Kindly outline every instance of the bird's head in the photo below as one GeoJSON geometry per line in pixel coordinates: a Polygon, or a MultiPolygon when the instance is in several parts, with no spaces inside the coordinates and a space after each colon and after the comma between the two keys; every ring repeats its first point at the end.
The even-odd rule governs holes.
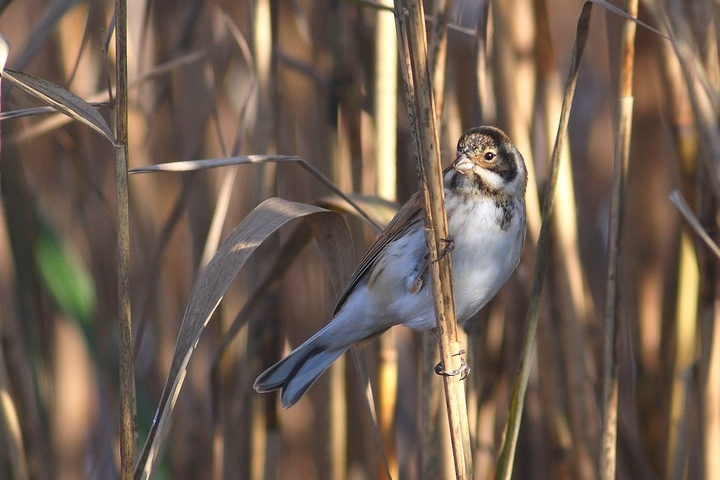
{"type": "Polygon", "coordinates": [[[497,128],[489,126],[480,126],[471,129],[464,133],[458,142],[457,149],[457,157],[452,165],[453,169],[464,176],[472,178],[488,189],[512,195],[524,195],[527,179],[527,174],[523,157],[504,132],[497,128]]]}

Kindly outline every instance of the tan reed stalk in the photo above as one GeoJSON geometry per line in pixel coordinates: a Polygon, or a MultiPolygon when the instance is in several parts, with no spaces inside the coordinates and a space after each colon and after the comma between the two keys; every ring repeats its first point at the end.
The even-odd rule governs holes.
{"type": "MultiPolygon", "coordinates": [[[[625,207],[625,187],[629,158],[633,105],[632,87],[634,67],[636,22],[624,19],[619,80],[617,116],[609,238],[609,250],[604,345],[603,391],[602,402],[602,430],[601,449],[599,459],[599,477],[604,480],[614,480],[616,475],[618,404],[618,380],[617,335],[619,320],[619,276],[623,219],[625,207]]],[[[638,4],[637,0],[628,0],[626,7],[627,13],[633,17],[637,16],[638,4]]]]}
{"type": "MultiPolygon", "coordinates": [[[[375,133],[376,193],[383,199],[394,201],[397,197],[397,88],[398,52],[394,13],[378,9],[376,13],[375,50],[375,96],[374,107],[375,133]]],[[[380,354],[378,372],[378,421],[391,478],[398,478],[399,466],[395,444],[395,412],[397,401],[398,363],[395,334],[394,329],[390,329],[380,337],[380,354]]],[[[392,0],[381,0],[382,4],[389,8],[393,7],[392,0]]],[[[384,470],[384,466],[379,466],[378,469],[384,470]]]]}
{"type": "MultiPolygon", "coordinates": [[[[568,445],[575,478],[588,480],[596,478],[597,470],[594,457],[599,440],[595,394],[589,373],[592,369],[586,360],[593,357],[585,334],[589,314],[592,310],[579,250],[576,197],[574,187],[570,149],[567,144],[563,150],[558,178],[557,201],[560,211],[553,218],[553,226],[558,245],[554,250],[560,267],[553,270],[553,295],[556,299],[554,307],[558,314],[560,327],[557,333],[561,340],[562,366],[553,372],[543,372],[548,376],[553,376],[558,385],[564,385],[563,393],[567,401],[567,420],[572,438],[568,445]]],[[[555,68],[555,53],[550,37],[550,28],[546,2],[542,0],[534,0],[536,24],[536,65],[538,80],[538,92],[543,108],[543,120],[547,143],[551,145],[561,106],[561,84],[555,68]]],[[[546,327],[537,333],[552,335],[546,327]]],[[[548,422],[549,427],[554,429],[553,423],[548,422]]]]}
{"type": "MultiPolygon", "coordinates": [[[[10,379],[8,373],[5,354],[2,342],[0,342],[0,392],[4,392],[0,397],[0,435],[6,446],[7,456],[12,474],[12,480],[25,480],[29,478],[27,460],[23,443],[23,434],[17,409],[12,397],[6,393],[11,391],[10,379]]],[[[4,68],[10,50],[10,46],[6,39],[0,35],[0,71],[4,68]]],[[[0,312],[0,331],[4,336],[6,327],[3,316],[0,312]]],[[[5,222],[4,215],[2,221],[4,226],[5,222]]]]}
{"type": "Polygon", "coordinates": [[[513,385],[513,392],[505,432],[505,439],[499,456],[494,478],[498,480],[510,480],[512,476],[513,464],[516,450],[520,424],[531,367],[540,306],[540,300],[548,257],[550,234],[550,217],[552,213],[561,155],[566,135],[570,111],[577,81],[577,73],[587,39],[592,2],[586,2],[578,20],[569,73],[565,88],[555,144],[553,151],[543,207],[542,220],[533,275],[533,285],[527,317],[527,323],[520,363],[513,385]]]}
{"type": "MultiPolygon", "coordinates": [[[[667,422],[668,433],[666,441],[665,472],[666,478],[679,478],[674,476],[683,474],[688,460],[688,438],[682,428],[686,421],[688,409],[687,384],[689,369],[695,365],[697,352],[697,311],[699,276],[695,250],[686,233],[681,236],[677,302],[671,341],[675,348],[671,366],[672,370],[669,407],[667,422]]],[[[695,39],[683,4],[667,1],[663,2],[648,2],[649,9],[659,24],[664,24],[671,40],[671,44],[680,66],[678,71],[683,77],[689,102],[691,106],[698,139],[706,154],[697,157],[704,160],[704,164],[696,167],[708,173],[703,178],[716,199],[720,193],[720,182],[717,167],[720,156],[720,131],[718,121],[718,104],[717,91],[711,84],[696,47],[702,40],[695,39]]],[[[691,172],[693,168],[695,141],[694,135],[688,137],[688,130],[677,129],[676,135],[682,173],[691,172]]],[[[718,426],[711,421],[702,428],[711,428],[705,441],[716,442],[719,435],[711,430],[718,426]]],[[[673,81],[672,65],[669,59],[666,63],[666,80],[673,81]]],[[[716,457],[717,452],[713,451],[710,456],[716,457]]],[[[714,459],[708,465],[713,469],[714,459]]],[[[680,110],[676,108],[676,121],[680,110]]],[[[708,400],[717,403],[716,397],[708,400]]]]}
{"type": "MultiPolygon", "coordinates": [[[[699,333],[700,343],[701,380],[700,385],[703,402],[702,420],[704,457],[704,478],[717,478],[720,471],[717,448],[720,443],[718,439],[718,412],[720,395],[718,394],[720,378],[718,374],[720,329],[706,323],[706,316],[717,315],[717,306],[700,300],[698,308],[702,313],[699,318],[701,329],[699,333]]],[[[720,257],[720,248],[713,240],[692,211],[679,191],[673,191],[670,196],[670,200],[685,218],[699,238],[703,241],[714,256],[708,256],[704,262],[716,264],[720,257]]],[[[690,262],[697,259],[691,257],[686,260],[681,256],[680,272],[683,276],[681,282],[689,280],[691,283],[687,294],[678,294],[678,302],[687,297],[683,310],[678,305],[678,316],[688,307],[692,307],[693,294],[692,287],[697,287],[701,293],[704,288],[693,283],[695,270],[684,271],[694,265],[690,262]]],[[[710,284],[712,294],[708,300],[713,300],[717,294],[715,284],[710,284]]],[[[673,463],[667,466],[669,472],[678,471],[678,466],[673,463]]],[[[683,231],[681,255],[684,251],[687,243],[685,235],[683,231]]],[[[713,278],[711,274],[709,278],[699,277],[700,282],[712,282],[713,278]]],[[[684,328],[681,332],[687,332],[686,337],[693,333],[692,329],[684,328]]],[[[706,268],[700,271],[707,276],[706,268]]],[[[690,309],[687,316],[693,313],[690,309]]],[[[674,450],[678,450],[676,444],[674,450]]]]}
{"type": "MultiPolygon", "coordinates": [[[[276,105],[273,62],[274,46],[273,37],[274,27],[270,0],[254,0],[250,3],[252,46],[252,58],[256,83],[255,101],[257,105],[255,112],[254,129],[250,145],[254,154],[275,154],[274,136],[277,132],[275,122],[276,105]]],[[[248,458],[246,474],[248,479],[257,480],[267,477],[266,466],[277,464],[279,458],[269,458],[270,454],[279,452],[281,448],[281,437],[278,432],[277,424],[273,418],[274,414],[268,407],[268,402],[275,406],[276,399],[268,399],[257,396],[251,387],[253,379],[251,374],[247,379],[243,416],[246,420],[243,427],[247,429],[246,438],[250,438],[248,458]]],[[[282,328],[281,322],[271,322],[269,328],[252,321],[247,327],[244,349],[247,360],[263,358],[262,346],[271,345],[276,348],[281,348],[282,328]],[[273,339],[266,344],[256,341],[261,333],[273,339]]],[[[272,190],[271,185],[275,177],[275,165],[260,165],[252,173],[256,187],[248,193],[251,205],[259,204],[272,190]]],[[[258,262],[250,262],[249,279],[260,274],[258,262]]]]}
{"type": "MultiPolygon", "coordinates": [[[[452,453],[447,447],[450,443],[444,429],[441,415],[443,398],[440,384],[434,381],[435,375],[433,365],[437,357],[437,339],[431,334],[425,332],[422,336],[421,376],[422,394],[422,415],[423,439],[421,451],[423,478],[450,477],[450,460],[452,453]]],[[[434,97],[436,119],[442,124],[445,100],[445,92],[447,57],[447,33],[448,15],[452,8],[453,0],[437,0],[432,2],[432,29],[429,40],[428,59],[434,97]]],[[[439,134],[442,139],[442,127],[439,127],[439,134]]],[[[444,142],[440,141],[440,149],[444,142]]]]}
{"type": "MultiPolygon", "coordinates": [[[[426,222],[426,236],[429,253],[429,262],[438,332],[440,339],[440,351],[443,368],[450,371],[460,368],[460,358],[456,354],[460,351],[452,292],[449,257],[439,255],[447,241],[448,236],[447,221],[445,213],[438,131],[429,70],[423,8],[421,1],[410,0],[407,4],[407,25],[405,21],[401,3],[396,2],[400,23],[398,30],[403,57],[405,87],[411,121],[426,222]]],[[[464,387],[458,375],[443,377],[447,410],[456,475],[458,479],[470,478],[472,470],[472,459],[464,387]]]]}
{"type": "MultiPolygon", "coordinates": [[[[705,230],[702,230],[701,239],[710,246],[709,239],[712,243],[711,249],[716,256],[709,255],[704,251],[699,251],[696,242],[694,254],[700,261],[700,275],[698,313],[698,329],[697,343],[699,362],[699,371],[700,425],[703,453],[704,478],[720,478],[720,400],[720,329],[717,324],[720,317],[717,258],[718,249],[705,230]]],[[[691,3],[696,14],[693,19],[698,44],[703,57],[702,62],[707,74],[711,89],[717,95],[720,90],[720,66],[718,62],[718,44],[717,19],[713,15],[716,6],[697,0],[691,3]]],[[[703,218],[703,225],[717,225],[718,201],[710,195],[706,183],[695,174],[694,180],[697,190],[698,214],[703,218]]],[[[715,137],[720,132],[715,131],[715,137]]]]}
{"type": "Polygon", "coordinates": [[[432,86],[434,94],[436,113],[436,118],[442,121],[444,108],[445,92],[445,84],[447,57],[447,32],[448,14],[451,10],[453,5],[453,0],[437,0],[433,2],[433,16],[434,20],[432,32],[430,39],[429,52],[429,66],[432,78],[432,86]]]}

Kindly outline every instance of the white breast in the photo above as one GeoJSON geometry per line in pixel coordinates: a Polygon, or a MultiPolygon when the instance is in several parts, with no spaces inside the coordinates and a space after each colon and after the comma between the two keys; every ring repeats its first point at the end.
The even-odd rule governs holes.
{"type": "Polygon", "coordinates": [[[465,322],[489,301],[505,283],[515,269],[521,255],[525,231],[525,210],[521,200],[512,208],[513,217],[504,231],[498,222],[499,212],[494,200],[488,197],[470,202],[448,202],[447,210],[453,214],[449,216],[449,231],[456,244],[451,257],[454,294],[458,322],[465,322]]]}

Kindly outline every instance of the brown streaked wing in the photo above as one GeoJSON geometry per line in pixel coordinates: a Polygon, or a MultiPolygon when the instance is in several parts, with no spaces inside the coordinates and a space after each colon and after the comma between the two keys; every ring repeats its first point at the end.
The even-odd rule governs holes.
{"type": "Polygon", "coordinates": [[[374,264],[376,260],[387,245],[403,235],[408,229],[418,221],[422,221],[423,210],[421,201],[418,193],[416,193],[403,205],[389,224],[366,253],[353,274],[347,287],[340,298],[335,309],[334,314],[336,314],[344,304],[357,284],[368,272],[374,264]]]}

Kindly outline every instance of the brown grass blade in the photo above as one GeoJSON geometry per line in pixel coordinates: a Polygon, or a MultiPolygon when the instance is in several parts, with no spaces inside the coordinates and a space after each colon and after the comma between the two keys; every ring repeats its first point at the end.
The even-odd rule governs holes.
{"type": "MultiPolygon", "coordinates": [[[[300,224],[283,244],[273,265],[269,268],[268,272],[249,297],[246,303],[238,314],[225,334],[222,342],[218,349],[215,359],[212,363],[214,371],[224,352],[240,331],[257,306],[260,299],[275,287],[313,237],[313,232],[316,237],[326,235],[321,231],[312,231],[308,224],[300,224]]],[[[381,224],[389,223],[397,209],[381,199],[372,196],[352,195],[353,200],[381,224]]],[[[342,292],[351,274],[354,263],[352,257],[342,263],[338,257],[334,262],[329,257],[336,248],[325,249],[328,259],[328,267],[332,277],[334,290],[338,295],[342,292]]],[[[356,210],[345,201],[336,197],[326,197],[315,203],[319,207],[328,210],[352,214],[363,220],[356,210]]]]}
{"type": "MultiPolygon", "coordinates": [[[[230,285],[251,254],[270,236],[289,221],[302,217],[324,233],[316,237],[327,260],[340,256],[350,242],[349,232],[341,216],[314,206],[285,201],[278,198],[270,198],[254,209],[232,232],[200,275],[193,288],[183,320],[171,366],[151,430],[135,471],[135,479],[147,479],[150,475],[164,437],[168,434],[173,408],[183,382],[187,365],[201,334],[230,285]]],[[[333,259],[329,265],[331,272],[338,270],[333,259]]]]}
{"type": "Polygon", "coordinates": [[[287,162],[296,163],[306,170],[333,192],[353,206],[363,219],[379,232],[383,229],[358,205],[347,195],[334,185],[327,177],[314,167],[297,156],[269,155],[251,155],[247,156],[240,156],[166,163],[135,168],[130,170],[130,174],[158,172],[185,172],[243,164],[273,162],[282,163],[287,162]]]}
{"type": "Polygon", "coordinates": [[[115,145],[117,140],[103,117],[87,102],[71,92],[59,86],[40,78],[22,72],[6,69],[2,73],[2,78],[62,113],[88,126],[102,135],[115,145]]]}
{"type": "Polygon", "coordinates": [[[668,40],[670,39],[669,37],[646,23],[637,18],[637,13],[629,13],[606,1],[602,0],[588,0],[593,3],[621,17],[631,21],[637,24],[659,36],[668,40]]]}
{"type": "MultiPolygon", "coordinates": [[[[399,207],[397,203],[388,201],[383,197],[373,195],[351,194],[347,196],[368,215],[376,223],[381,226],[387,225],[392,219],[397,212],[399,207]]],[[[365,218],[349,203],[345,200],[337,196],[327,196],[321,198],[314,203],[318,206],[350,215],[365,223],[365,218]]]]}
{"type": "MultiPolygon", "coordinates": [[[[178,57],[155,67],[139,78],[130,83],[129,88],[135,88],[149,81],[151,81],[180,67],[194,63],[204,58],[206,53],[199,51],[195,51],[178,57]]],[[[72,118],[60,112],[50,116],[46,119],[24,129],[17,134],[10,137],[8,141],[12,143],[18,143],[27,141],[54,130],[70,122],[72,118]]],[[[57,109],[50,107],[50,111],[44,107],[40,107],[35,109],[25,109],[18,112],[10,112],[6,113],[8,118],[12,118],[40,113],[50,113],[57,112],[57,109]]],[[[109,100],[109,96],[107,92],[103,92],[92,95],[86,102],[92,106],[97,106],[106,105],[109,100]]]]}
{"type": "Polygon", "coordinates": [[[682,215],[698,236],[706,245],[716,257],[720,260],[720,249],[707,232],[690,208],[680,191],[675,190],[669,195],[669,199],[682,215]]]}

